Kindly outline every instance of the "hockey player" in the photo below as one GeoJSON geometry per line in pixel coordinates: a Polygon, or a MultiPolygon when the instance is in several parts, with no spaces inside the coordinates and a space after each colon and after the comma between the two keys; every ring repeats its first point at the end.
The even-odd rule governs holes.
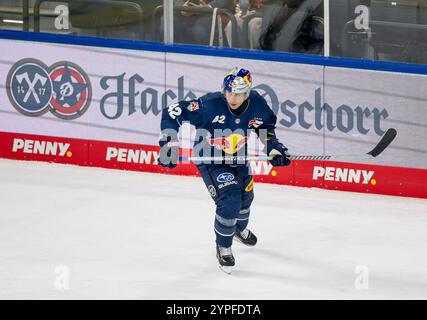
{"type": "Polygon", "coordinates": [[[177,132],[183,121],[188,121],[197,128],[197,132],[193,152],[198,150],[198,156],[206,157],[206,161],[195,163],[216,205],[215,227],[217,258],[223,271],[230,273],[235,261],[232,251],[233,238],[249,246],[255,246],[257,238],[247,227],[249,220],[251,204],[254,198],[253,185],[253,179],[247,161],[239,162],[233,156],[242,154],[241,150],[246,150],[246,143],[251,131],[255,131],[266,147],[266,153],[274,158],[269,162],[274,166],[286,166],[290,164],[288,150],[283,144],[279,142],[275,134],[275,126],[277,118],[262,96],[251,88],[252,83],[251,74],[248,70],[240,69],[236,67],[224,77],[222,88],[222,92],[209,93],[196,100],[182,101],[163,109],[161,124],[162,135],[159,142],[161,149],[159,160],[160,165],[171,168],[176,167],[179,158],[178,153],[179,145],[177,132]],[[219,163],[209,160],[212,154],[218,155],[219,149],[224,159],[235,159],[231,162],[223,161],[219,163]]]}

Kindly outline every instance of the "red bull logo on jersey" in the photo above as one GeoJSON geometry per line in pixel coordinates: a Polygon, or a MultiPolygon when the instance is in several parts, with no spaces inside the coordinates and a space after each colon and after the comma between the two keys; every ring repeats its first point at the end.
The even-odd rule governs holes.
{"type": "Polygon", "coordinates": [[[240,134],[232,134],[226,137],[212,138],[208,139],[208,143],[212,146],[219,150],[221,150],[228,154],[234,154],[240,150],[241,148],[245,146],[248,140],[248,138],[247,137],[240,134]]]}

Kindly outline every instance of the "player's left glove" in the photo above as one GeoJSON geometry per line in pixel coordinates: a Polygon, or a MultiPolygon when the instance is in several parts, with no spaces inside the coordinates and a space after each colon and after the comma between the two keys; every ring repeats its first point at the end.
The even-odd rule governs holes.
{"type": "Polygon", "coordinates": [[[288,154],[288,150],[282,143],[278,143],[274,145],[273,149],[269,152],[269,156],[270,156],[274,157],[270,161],[271,165],[274,166],[286,166],[290,165],[291,162],[289,152],[288,154]]]}

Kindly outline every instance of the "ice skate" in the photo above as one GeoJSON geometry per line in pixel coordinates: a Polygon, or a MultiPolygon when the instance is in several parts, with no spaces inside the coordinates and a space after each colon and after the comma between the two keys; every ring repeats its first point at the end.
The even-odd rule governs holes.
{"type": "Polygon", "coordinates": [[[233,256],[232,252],[231,247],[226,248],[218,245],[216,246],[217,252],[217,258],[219,262],[221,270],[230,275],[235,264],[234,256],[233,256]]]}
{"type": "Polygon", "coordinates": [[[257,237],[247,228],[240,232],[237,231],[234,236],[238,241],[248,246],[255,246],[257,242],[257,237]]]}

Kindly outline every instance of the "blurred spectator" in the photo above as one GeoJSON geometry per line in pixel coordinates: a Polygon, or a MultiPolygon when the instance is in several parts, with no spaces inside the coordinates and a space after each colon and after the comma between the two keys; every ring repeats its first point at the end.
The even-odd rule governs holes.
{"type": "MultiPolygon", "coordinates": [[[[263,48],[260,42],[261,34],[266,32],[270,25],[274,22],[272,30],[280,25],[282,26],[286,20],[305,0],[235,0],[235,14],[240,34],[249,40],[249,49],[257,49],[274,50],[263,48]],[[245,22],[248,23],[247,27],[248,31],[247,35],[243,34],[245,22]],[[247,5],[247,9],[242,7],[242,3],[247,5]]],[[[226,30],[228,39],[231,36],[231,24],[228,24],[226,30]]],[[[263,40],[268,42],[269,37],[278,35],[270,33],[263,40]]],[[[274,44],[270,43],[271,47],[274,44]]]]}
{"type": "Polygon", "coordinates": [[[261,49],[289,52],[323,54],[323,0],[282,0],[282,5],[273,7],[270,11],[272,15],[266,15],[263,19],[263,31],[260,40],[261,49]]]}
{"type": "MultiPolygon", "coordinates": [[[[236,0],[235,9],[235,16],[237,21],[238,29],[238,34],[248,38],[249,42],[249,49],[259,49],[259,39],[261,34],[262,18],[261,16],[253,16],[257,13],[261,13],[263,5],[270,2],[270,0],[236,0]],[[249,20],[248,23],[248,34],[243,34],[244,30],[243,25],[245,20],[249,20]]],[[[227,38],[230,44],[232,23],[228,23],[225,30],[227,38]]]]}
{"type": "MultiPolygon", "coordinates": [[[[175,35],[174,37],[176,42],[194,44],[209,44],[209,41],[213,24],[212,23],[213,15],[210,13],[199,13],[182,11],[175,14],[174,18],[175,30],[175,35]]],[[[194,7],[200,7],[217,8],[233,10],[234,6],[234,0],[184,0],[180,1],[175,0],[173,4],[194,7]]],[[[222,24],[225,25],[228,23],[228,19],[221,17],[222,24]]]]}
{"type": "Polygon", "coordinates": [[[137,39],[152,40],[151,28],[153,12],[156,7],[163,4],[163,0],[134,0],[130,1],[122,0],[107,1],[97,0],[82,0],[76,1],[77,0],[68,2],[70,13],[70,22],[79,34],[84,35],[90,35],[137,39]],[[138,11],[135,9],[138,5],[142,11],[142,20],[138,11]]]}

